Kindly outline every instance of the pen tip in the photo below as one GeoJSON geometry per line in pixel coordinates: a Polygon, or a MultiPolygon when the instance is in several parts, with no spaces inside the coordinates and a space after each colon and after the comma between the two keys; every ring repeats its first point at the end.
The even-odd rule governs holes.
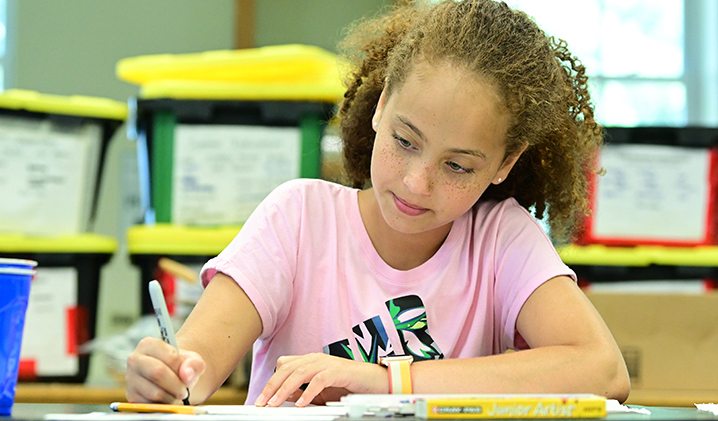
{"type": "Polygon", "coordinates": [[[120,403],[116,402],[114,402],[110,404],[110,408],[114,411],[117,411],[118,409],[118,404],[120,403]]]}

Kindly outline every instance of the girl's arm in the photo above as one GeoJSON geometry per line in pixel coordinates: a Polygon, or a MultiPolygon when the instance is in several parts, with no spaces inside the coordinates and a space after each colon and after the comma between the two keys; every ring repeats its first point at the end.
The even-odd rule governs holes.
{"type": "MultiPolygon", "coordinates": [[[[412,364],[411,369],[414,393],[594,393],[623,401],[627,398],[630,388],[629,377],[621,354],[609,330],[589,300],[569,277],[559,276],[544,283],[529,298],[518,315],[517,329],[532,349],[487,357],[422,361],[412,364]]],[[[270,379],[257,404],[264,405],[270,397],[277,396],[269,405],[278,405],[294,393],[301,384],[310,382],[298,404],[307,405],[325,388],[341,388],[354,393],[388,393],[388,382],[386,369],[375,364],[362,363],[319,354],[296,357],[284,357],[278,363],[277,373],[270,379]]]]}
{"type": "Polygon", "coordinates": [[[202,403],[216,391],[231,373],[261,333],[262,327],[261,320],[254,306],[239,285],[223,273],[217,273],[204,291],[195,307],[177,334],[177,340],[180,352],[158,339],[148,338],[142,341],[128,359],[126,396],[130,402],[154,402],[179,403],[190,388],[190,400],[192,404],[202,403]]]}
{"type": "Polygon", "coordinates": [[[531,349],[486,357],[463,360],[446,360],[421,362],[411,365],[415,393],[439,393],[445,391],[475,393],[594,393],[625,402],[630,390],[630,382],[624,360],[608,328],[589,300],[570,278],[562,276],[547,281],[531,295],[518,315],[517,328],[531,349]]]}

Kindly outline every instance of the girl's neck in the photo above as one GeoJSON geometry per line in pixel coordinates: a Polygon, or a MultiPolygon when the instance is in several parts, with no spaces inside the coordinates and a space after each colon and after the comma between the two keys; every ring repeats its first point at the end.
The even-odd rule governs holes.
{"type": "Polygon", "coordinates": [[[418,267],[430,259],[439,249],[451,230],[451,224],[434,230],[415,234],[407,234],[395,230],[388,225],[382,215],[372,188],[358,192],[359,210],[364,226],[375,249],[384,262],[391,267],[398,270],[408,270],[418,267]]]}

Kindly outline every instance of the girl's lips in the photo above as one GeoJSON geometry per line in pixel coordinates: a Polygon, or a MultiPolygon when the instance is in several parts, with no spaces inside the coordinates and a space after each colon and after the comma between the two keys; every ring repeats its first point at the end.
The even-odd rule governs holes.
{"type": "Polygon", "coordinates": [[[428,211],[428,209],[415,206],[408,203],[404,201],[395,195],[393,195],[394,201],[396,206],[401,212],[410,216],[417,216],[422,214],[428,211]]]}

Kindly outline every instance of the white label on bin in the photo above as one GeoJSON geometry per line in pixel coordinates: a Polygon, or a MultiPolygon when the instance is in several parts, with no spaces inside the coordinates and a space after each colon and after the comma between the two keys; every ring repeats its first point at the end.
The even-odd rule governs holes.
{"type": "MultiPolygon", "coordinates": [[[[175,285],[176,303],[177,305],[175,314],[179,319],[184,321],[189,315],[198,301],[204,289],[198,279],[193,282],[191,282],[179,277],[175,277],[176,287],[175,285]]],[[[188,265],[188,267],[196,273],[199,274],[203,265],[201,264],[188,265]]]]}
{"type": "Polygon", "coordinates": [[[50,122],[2,117],[0,121],[0,196],[3,204],[0,208],[0,231],[20,232],[43,235],[72,234],[85,231],[88,224],[96,180],[101,139],[101,127],[93,123],[75,127],[59,127],[50,122]]]}
{"type": "Polygon", "coordinates": [[[35,368],[35,376],[76,376],[79,372],[79,362],[76,343],[78,330],[86,327],[76,325],[78,274],[75,267],[38,267],[36,275],[32,282],[21,351],[21,361],[32,361],[35,368]]]}
{"type": "Polygon", "coordinates": [[[593,235],[600,238],[624,238],[681,241],[701,241],[706,235],[710,190],[710,152],[705,149],[676,147],[657,145],[605,145],[601,152],[601,165],[607,170],[604,176],[598,177],[593,227],[593,235]]]}
{"type": "Polygon", "coordinates": [[[301,130],[295,127],[238,126],[220,125],[177,125],[174,135],[174,152],[172,190],[172,223],[207,225],[223,224],[227,225],[243,223],[262,200],[275,188],[284,182],[300,176],[301,130]]]}

